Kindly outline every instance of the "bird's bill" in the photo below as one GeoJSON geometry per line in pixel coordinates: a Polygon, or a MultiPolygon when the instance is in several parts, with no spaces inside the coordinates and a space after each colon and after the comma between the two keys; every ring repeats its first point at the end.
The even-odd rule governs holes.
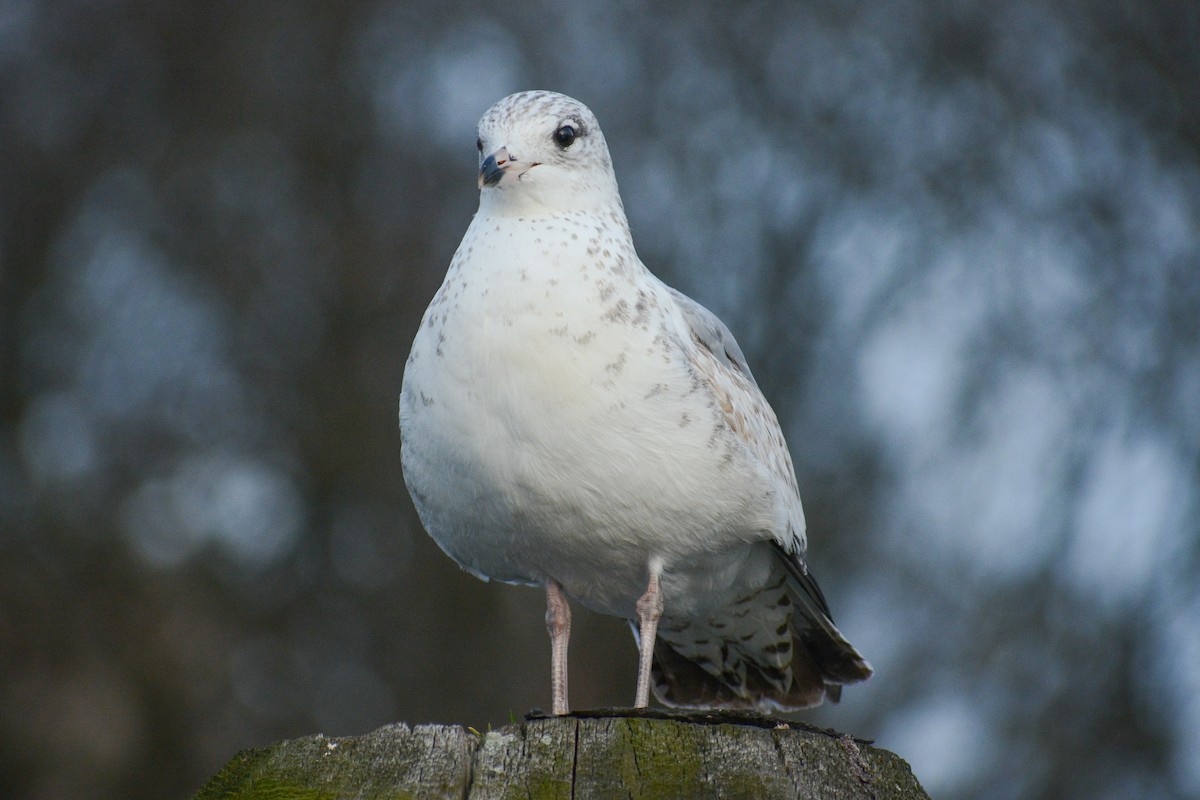
{"type": "Polygon", "coordinates": [[[509,175],[513,179],[518,178],[533,167],[539,164],[535,162],[521,162],[511,157],[506,148],[501,148],[495,152],[489,155],[481,162],[478,183],[480,189],[497,186],[509,175]]]}

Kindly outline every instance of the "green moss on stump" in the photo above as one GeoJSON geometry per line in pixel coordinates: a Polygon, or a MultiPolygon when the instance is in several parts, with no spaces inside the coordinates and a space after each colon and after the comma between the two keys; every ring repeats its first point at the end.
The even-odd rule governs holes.
{"type": "Polygon", "coordinates": [[[392,724],[364,736],[335,739],[315,735],[236,755],[196,796],[196,800],[287,800],[438,798],[564,800],[574,797],[686,798],[865,798],[928,799],[905,762],[893,754],[837,733],[750,715],[612,711],[588,712],[561,718],[539,716],[478,736],[459,726],[392,724]]]}
{"type": "Polygon", "coordinates": [[[471,763],[476,751],[476,737],[460,727],[427,725],[414,728],[396,723],[359,737],[331,738],[319,735],[281,742],[263,749],[242,752],[232,760],[197,794],[197,800],[332,800],[351,797],[375,800],[408,800],[426,797],[461,797],[470,780],[471,763]]]}

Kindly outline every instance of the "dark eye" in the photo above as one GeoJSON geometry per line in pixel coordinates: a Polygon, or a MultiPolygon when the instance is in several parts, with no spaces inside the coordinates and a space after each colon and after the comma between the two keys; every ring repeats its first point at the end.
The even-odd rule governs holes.
{"type": "Polygon", "coordinates": [[[477,148],[479,152],[482,152],[483,148],[483,144],[481,138],[477,138],[477,143],[476,141],[477,148]]]}
{"type": "Polygon", "coordinates": [[[554,134],[554,139],[557,144],[564,149],[571,146],[577,138],[577,133],[575,128],[570,125],[563,125],[556,130],[554,134]]]}

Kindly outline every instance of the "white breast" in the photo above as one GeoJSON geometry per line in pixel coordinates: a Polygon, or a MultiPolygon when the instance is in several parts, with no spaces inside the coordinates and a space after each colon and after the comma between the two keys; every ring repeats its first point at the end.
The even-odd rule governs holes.
{"type": "Polygon", "coordinates": [[[724,426],[720,412],[681,352],[683,324],[666,289],[642,267],[629,242],[593,215],[575,214],[527,221],[477,215],[422,323],[406,367],[401,402],[405,477],[427,530],[451,556],[477,575],[510,582],[537,582],[552,576],[580,601],[604,613],[631,616],[634,601],[645,589],[647,563],[656,557],[665,563],[664,590],[676,613],[729,603],[742,584],[759,580],[763,567],[748,546],[780,523],[771,481],[756,473],[724,426]]]}

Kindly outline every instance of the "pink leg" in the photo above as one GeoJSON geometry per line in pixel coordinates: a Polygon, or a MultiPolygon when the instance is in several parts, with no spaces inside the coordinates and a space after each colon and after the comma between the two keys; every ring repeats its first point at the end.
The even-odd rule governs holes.
{"type": "Polygon", "coordinates": [[[659,572],[652,567],[646,593],[635,603],[639,621],[640,659],[635,701],[635,708],[648,707],[651,675],[651,668],[658,624],[663,612],[664,606],[659,587],[659,572]]]}
{"type": "Polygon", "coordinates": [[[546,626],[551,638],[552,654],[551,673],[553,713],[558,716],[569,713],[567,694],[567,650],[570,634],[571,614],[568,602],[560,584],[551,578],[546,581],[547,599],[546,626]]]}

